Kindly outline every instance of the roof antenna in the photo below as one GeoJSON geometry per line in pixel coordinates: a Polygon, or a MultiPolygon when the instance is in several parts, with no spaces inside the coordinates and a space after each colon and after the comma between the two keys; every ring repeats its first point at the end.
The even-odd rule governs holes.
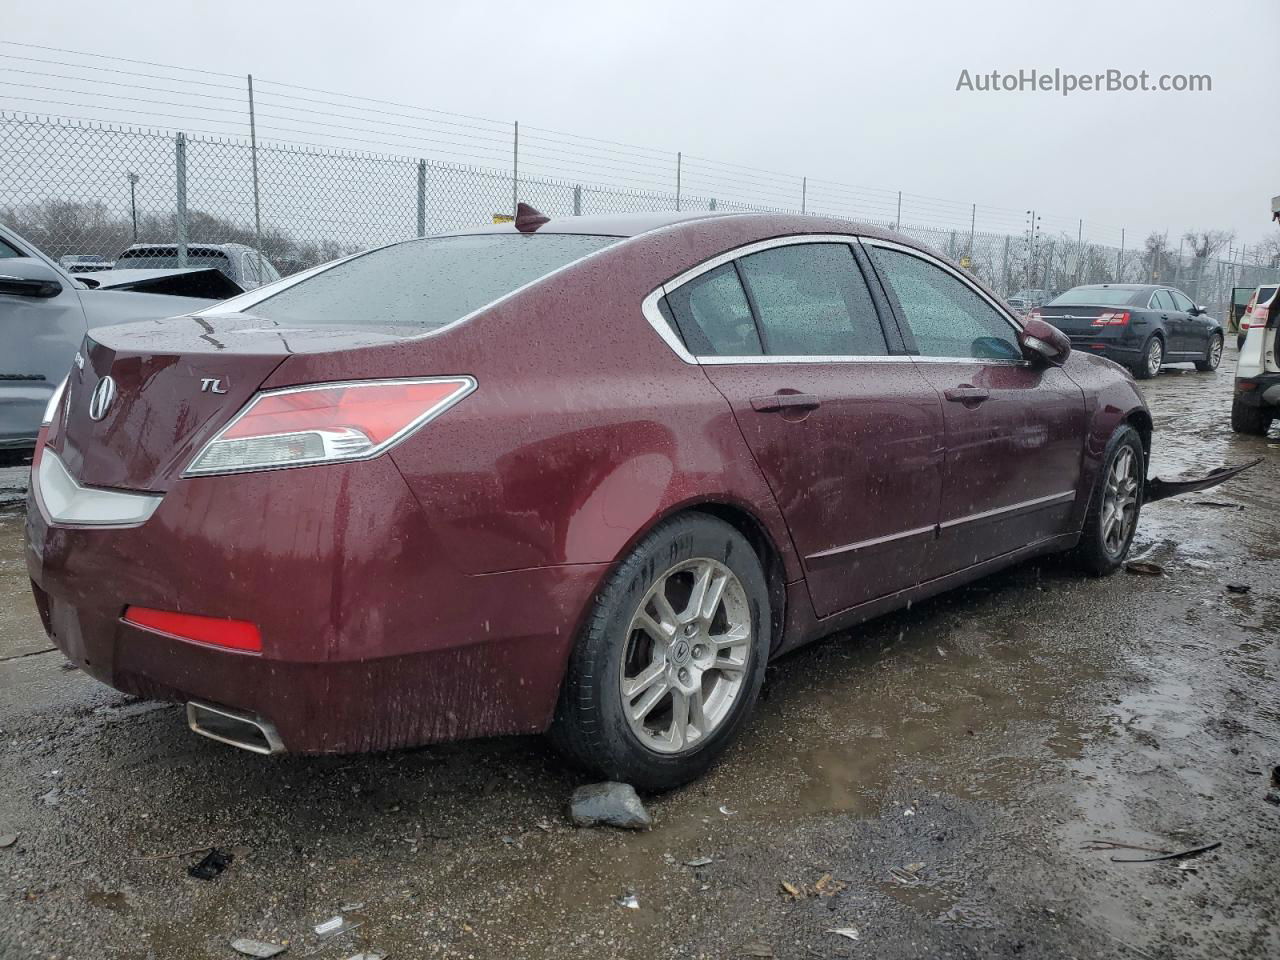
{"type": "Polygon", "coordinates": [[[550,218],[526,203],[518,202],[514,222],[515,228],[521,233],[531,233],[535,231],[542,225],[549,222],[550,218]]]}

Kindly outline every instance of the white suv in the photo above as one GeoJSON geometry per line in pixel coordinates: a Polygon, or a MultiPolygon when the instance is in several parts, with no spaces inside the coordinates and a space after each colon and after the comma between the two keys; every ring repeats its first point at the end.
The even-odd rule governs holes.
{"type": "Polygon", "coordinates": [[[1280,284],[1269,284],[1258,287],[1250,306],[1240,321],[1245,337],[1238,359],[1232,406],[1231,421],[1233,430],[1240,434],[1265,435],[1273,419],[1280,417],[1280,366],[1277,362],[1277,328],[1280,323],[1280,284]]]}

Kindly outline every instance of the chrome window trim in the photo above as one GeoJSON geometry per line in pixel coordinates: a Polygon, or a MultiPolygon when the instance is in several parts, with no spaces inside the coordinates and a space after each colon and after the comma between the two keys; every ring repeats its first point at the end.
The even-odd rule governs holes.
{"type": "Polygon", "coordinates": [[[660,337],[684,363],[692,365],[732,365],[816,363],[891,363],[914,362],[1019,366],[1028,365],[1025,360],[925,356],[917,354],[837,355],[740,355],[694,355],[687,348],[678,334],[661,314],[658,304],[667,295],[692,280],[725,264],[755,253],[783,246],[820,243],[877,245],[916,256],[950,273],[989,303],[1021,335],[1022,327],[1004,308],[959,272],[931,255],[898,243],[851,234],[822,233],[785,236],[752,242],[715,256],[681,273],[649,293],[641,303],[642,313],[660,337]]]}

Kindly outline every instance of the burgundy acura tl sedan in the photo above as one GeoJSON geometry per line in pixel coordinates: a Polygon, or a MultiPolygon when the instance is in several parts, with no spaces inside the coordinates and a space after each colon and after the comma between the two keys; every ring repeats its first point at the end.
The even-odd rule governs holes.
{"type": "Polygon", "coordinates": [[[189,317],[100,328],[88,336],[42,430],[29,502],[27,562],[43,624],[61,650],[90,674],[132,695],[185,702],[192,730],[260,753],[374,751],[449,739],[547,731],[570,757],[604,775],[655,790],[693,779],[727,747],[752,712],[768,659],[818,637],[1037,555],[1070,550],[1094,574],[1116,569],[1128,551],[1142,503],[1153,420],[1129,375],[1106,360],[1071,352],[1067,337],[1040,320],[1021,323],[998,297],[955,266],[895,233],[839,220],[766,214],[658,214],[549,220],[525,208],[515,224],[395,243],[275,283],[189,317]]]}

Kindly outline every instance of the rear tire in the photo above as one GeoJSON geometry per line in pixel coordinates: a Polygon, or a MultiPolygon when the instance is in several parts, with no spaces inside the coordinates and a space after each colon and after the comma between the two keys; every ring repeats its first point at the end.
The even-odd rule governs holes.
{"type": "Polygon", "coordinates": [[[1216,333],[1211,336],[1204,361],[1200,360],[1195,362],[1196,369],[1201,372],[1211,372],[1217,369],[1222,358],[1224,341],[1222,334],[1216,333]]]}
{"type": "Polygon", "coordinates": [[[770,648],[771,621],[768,590],[761,562],[748,541],[727,523],[703,514],[687,514],[664,522],[638,543],[606,581],[571,655],[550,737],[566,757],[602,777],[656,792],[683,785],[705,772],[734,740],[751,711],[759,693],[770,648]],[[698,593],[705,578],[705,594],[698,593]]]}
{"type": "Polygon", "coordinates": [[[1128,554],[1136,529],[1142,505],[1146,472],[1145,455],[1140,436],[1130,424],[1122,424],[1113,433],[1107,445],[1092,491],[1080,542],[1071,557],[1085,571],[1096,576],[1105,576],[1119,568],[1128,554]]]}
{"type": "Polygon", "coordinates": [[[1256,436],[1266,436],[1274,416],[1264,407],[1245,405],[1238,397],[1234,397],[1232,402],[1231,417],[1231,425],[1234,432],[1241,434],[1256,436]]]}
{"type": "Polygon", "coordinates": [[[1164,358],[1164,345],[1162,339],[1158,336],[1152,336],[1148,341],[1142,352],[1142,358],[1133,370],[1136,379],[1144,380],[1150,379],[1158,374],[1164,358]]]}

